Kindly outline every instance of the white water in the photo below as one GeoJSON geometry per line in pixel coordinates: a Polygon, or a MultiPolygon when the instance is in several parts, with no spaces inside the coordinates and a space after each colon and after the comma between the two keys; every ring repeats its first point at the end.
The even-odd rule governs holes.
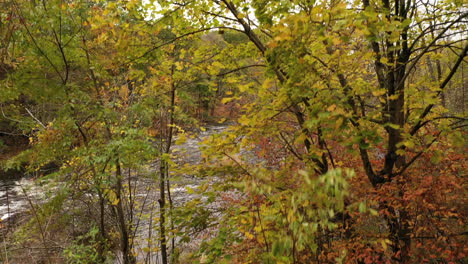
{"type": "Polygon", "coordinates": [[[3,221],[16,214],[27,209],[28,205],[25,194],[29,195],[30,191],[37,195],[35,188],[33,188],[34,184],[33,180],[25,179],[24,179],[14,181],[12,180],[0,181],[0,219],[3,221]]]}
{"type": "Polygon", "coordinates": [[[23,178],[19,180],[8,180],[0,181],[0,218],[2,222],[19,213],[30,209],[31,204],[40,204],[46,200],[46,193],[52,191],[56,188],[50,184],[44,184],[39,185],[34,179],[27,178],[23,178]]]}

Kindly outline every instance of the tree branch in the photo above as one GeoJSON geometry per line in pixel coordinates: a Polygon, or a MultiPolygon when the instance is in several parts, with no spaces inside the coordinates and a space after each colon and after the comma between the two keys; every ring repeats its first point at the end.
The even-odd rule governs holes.
{"type": "Polygon", "coordinates": [[[220,77],[230,74],[234,72],[249,68],[254,67],[267,67],[267,65],[259,64],[253,64],[255,65],[250,65],[244,66],[231,70],[227,71],[227,72],[220,73],[216,76],[220,77]]]}
{"type": "Polygon", "coordinates": [[[47,128],[39,119],[34,116],[30,110],[26,107],[24,107],[28,114],[40,125],[45,129],[47,128]]]}
{"type": "Polygon", "coordinates": [[[222,26],[218,26],[220,27],[216,27],[204,28],[190,32],[183,34],[163,43],[159,45],[153,47],[143,53],[143,54],[132,59],[123,64],[124,65],[128,65],[137,60],[147,56],[148,55],[152,52],[162,47],[170,44],[180,39],[203,32],[215,29],[227,29],[242,32],[244,31],[230,27],[222,26]]]}
{"type": "MultiPolygon", "coordinates": [[[[440,94],[445,87],[449,82],[461,64],[468,51],[468,44],[467,44],[461,54],[460,54],[458,59],[455,64],[452,68],[450,72],[444,80],[439,86],[440,90],[437,94],[438,95],[440,94]]],[[[414,135],[423,125],[423,121],[422,121],[430,112],[435,105],[436,104],[429,104],[421,114],[418,121],[415,126],[411,129],[410,134],[410,135],[414,135]]]]}

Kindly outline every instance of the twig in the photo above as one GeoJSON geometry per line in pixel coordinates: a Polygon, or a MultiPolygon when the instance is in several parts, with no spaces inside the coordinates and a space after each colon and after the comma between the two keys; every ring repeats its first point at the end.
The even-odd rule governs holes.
{"type": "Polygon", "coordinates": [[[231,156],[225,152],[222,153],[226,156],[239,166],[245,173],[251,177],[253,177],[253,175],[246,169],[235,159],[231,156]]]}
{"type": "Polygon", "coordinates": [[[31,199],[28,195],[26,191],[22,185],[20,185],[21,188],[24,194],[26,199],[30,206],[33,214],[37,222],[40,231],[41,239],[42,237],[42,242],[47,253],[47,258],[49,261],[49,263],[53,263],[50,260],[49,251],[49,247],[47,247],[45,236],[45,231],[43,228],[43,226],[39,218],[39,215],[31,199]]]}
{"type": "Polygon", "coordinates": [[[47,128],[39,119],[34,116],[30,110],[26,107],[24,107],[25,109],[32,118],[45,129],[47,128]]]}
{"type": "Polygon", "coordinates": [[[234,72],[249,68],[254,67],[267,67],[267,65],[261,64],[253,64],[255,65],[251,65],[243,66],[232,70],[226,71],[228,72],[219,73],[217,76],[219,77],[227,75],[234,72]]]}

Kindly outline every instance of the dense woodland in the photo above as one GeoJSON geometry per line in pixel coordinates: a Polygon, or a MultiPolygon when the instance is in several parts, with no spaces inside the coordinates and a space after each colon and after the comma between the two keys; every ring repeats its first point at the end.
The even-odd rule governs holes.
{"type": "Polygon", "coordinates": [[[0,177],[26,177],[45,190],[42,199],[27,198],[28,209],[1,223],[0,263],[398,263],[468,263],[466,152],[467,121],[465,92],[468,85],[468,7],[463,0],[185,0],[1,0],[0,5],[0,177]],[[186,143],[204,133],[197,163],[180,158],[186,143]],[[185,193],[190,198],[178,203],[176,191],[185,193]],[[210,126],[218,132],[205,132],[210,126]]]}

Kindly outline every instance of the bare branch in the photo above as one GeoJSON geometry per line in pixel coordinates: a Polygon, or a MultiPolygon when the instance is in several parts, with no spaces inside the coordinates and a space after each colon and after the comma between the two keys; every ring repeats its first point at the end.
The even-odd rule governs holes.
{"type": "Polygon", "coordinates": [[[25,109],[32,118],[40,125],[45,129],[47,128],[38,118],[34,116],[30,110],[26,107],[24,107],[25,109]]]}
{"type": "MultiPolygon", "coordinates": [[[[468,50],[468,44],[467,44],[462,52],[459,56],[457,61],[453,67],[452,68],[450,72],[444,80],[440,85],[440,90],[437,94],[438,96],[449,82],[457,70],[464,58],[467,54],[468,50]]],[[[411,130],[410,134],[413,135],[423,126],[423,121],[422,121],[430,112],[435,105],[436,104],[429,104],[421,114],[418,121],[414,127],[411,130]]]]}
{"type": "Polygon", "coordinates": [[[242,32],[244,31],[235,28],[224,26],[218,26],[220,27],[216,27],[204,28],[190,32],[183,34],[165,42],[159,45],[157,45],[151,48],[145,52],[141,55],[134,58],[124,63],[124,65],[128,65],[137,60],[145,57],[154,51],[160,48],[175,42],[176,41],[183,38],[200,33],[208,31],[215,29],[227,29],[242,32]]]}

